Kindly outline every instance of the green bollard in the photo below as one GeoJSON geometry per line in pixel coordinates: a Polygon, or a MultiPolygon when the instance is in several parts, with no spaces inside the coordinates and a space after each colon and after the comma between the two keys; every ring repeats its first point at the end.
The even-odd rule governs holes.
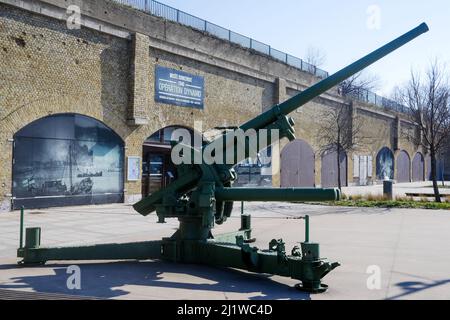
{"type": "Polygon", "coordinates": [[[25,243],[25,249],[37,249],[40,247],[41,239],[41,228],[27,228],[26,230],[25,243]]]}

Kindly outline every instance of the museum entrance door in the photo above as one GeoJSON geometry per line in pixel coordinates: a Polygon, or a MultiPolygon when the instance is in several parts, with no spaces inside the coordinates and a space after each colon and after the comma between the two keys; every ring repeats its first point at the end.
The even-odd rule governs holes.
{"type": "Polygon", "coordinates": [[[193,138],[194,131],[189,128],[178,126],[170,126],[158,131],[149,137],[143,144],[142,169],[142,196],[146,197],[156,192],[170,184],[176,177],[176,170],[171,160],[171,147],[170,142],[172,137],[172,133],[177,129],[186,129],[193,138]]]}
{"type": "Polygon", "coordinates": [[[149,144],[144,144],[143,159],[142,192],[143,198],[167,186],[175,178],[175,168],[170,157],[170,147],[157,146],[149,144]]]}

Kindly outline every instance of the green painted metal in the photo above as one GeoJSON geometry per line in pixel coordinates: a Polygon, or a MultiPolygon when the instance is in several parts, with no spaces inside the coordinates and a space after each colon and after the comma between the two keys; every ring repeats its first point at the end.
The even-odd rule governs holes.
{"type": "Polygon", "coordinates": [[[145,216],[157,210],[156,209],[155,204],[161,202],[165,196],[171,193],[180,192],[187,192],[191,188],[195,188],[195,183],[201,176],[201,172],[196,170],[192,170],[184,174],[177,179],[164,189],[157,192],[137,203],[133,206],[135,210],[145,216]]]}
{"type": "Polygon", "coordinates": [[[251,230],[245,229],[241,229],[241,230],[233,232],[217,235],[214,236],[214,241],[218,243],[235,243],[237,237],[243,237],[244,241],[249,241],[251,238],[251,230]]]}
{"type": "Polygon", "coordinates": [[[417,27],[378,49],[339,71],[316,84],[290,99],[283,103],[271,109],[241,126],[244,131],[252,128],[255,129],[263,128],[272,123],[281,115],[286,115],[294,111],[335,86],[366,68],[384,57],[408,43],[429,30],[427,23],[422,23],[417,27]]]}
{"type": "Polygon", "coordinates": [[[309,215],[306,215],[305,218],[305,243],[309,243],[310,235],[309,221],[310,219],[309,215]]]}
{"type": "Polygon", "coordinates": [[[325,189],[303,188],[224,188],[216,190],[215,195],[216,199],[223,201],[227,201],[266,202],[291,202],[312,201],[310,202],[319,201],[338,201],[340,195],[337,189],[325,189]]]}
{"type": "MultiPolygon", "coordinates": [[[[317,293],[325,291],[328,287],[321,282],[322,278],[339,265],[320,258],[320,244],[310,242],[310,216],[305,217],[305,241],[292,249],[291,254],[287,254],[285,244],[282,239],[270,241],[268,250],[250,246],[251,234],[251,217],[244,214],[244,203],[241,210],[241,229],[236,232],[223,235],[214,236],[212,230],[216,224],[223,224],[231,215],[234,201],[288,201],[292,202],[309,201],[337,201],[341,196],[339,189],[312,189],[298,188],[280,189],[266,188],[233,188],[232,186],[237,177],[232,167],[243,159],[238,159],[236,153],[239,143],[231,136],[236,132],[226,133],[217,139],[224,140],[224,157],[230,152],[235,152],[229,164],[186,164],[176,165],[177,177],[170,185],[135,204],[134,209],[144,216],[153,212],[157,213],[159,223],[169,218],[177,218],[180,223],[178,231],[170,237],[159,241],[125,244],[108,244],[67,248],[40,248],[40,229],[27,229],[27,234],[25,248],[19,248],[18,253],[24,263],[43,263],[53,260],[86,260],[161,259],[185,263],[199,263],[243,269],[255,272],[266,273],[290,277],[302,281],[297,287],[301,290],[317,293]]],[[[249,121],[239,128],[245,131],[254,128],[256,135],[264,130],[280,130],[279,138],[295,139],[294,121],[286,115],[305,104],[428,30],[427,24],[423,24],[292,98],[249,121]]],[[[250,138],[245,136],[243,156],[250,156],[250,138]]],[[[202,151],[191,147],[190,152],[195,156],[202,151]]],[[[258,150],[266,147],[258,140],[258,150]]],[[[271,143],[273,137],[270,132],[267,138],[271,143]]],[[[177,146],[175,141],[171,147],[177,146]]]]}
{"type": "Polygon", "coordinates": [[[22,249],[23,247],[23,238],[24,220],[24,208],[22,205],[20,212],[20,231],[19,238],[20,243],[19,248],[22,249]]]}
{"type": "Polygon", "coordinates": [[[44,263],[50,261],[74,261],[79,260],[83,261],[96,260],[136,260],[159,259],[161,258],[162,241],[150,241],[146,242],[131,243],[119,244],[100,244],[89,246],[65,247],[54,248],[36,247],[26,247],[18,250],[18,256],[23,258],[22,263],[27,264],[33,264],[44,263]]]}
{"type": "Polygon", "coordinates": [[[330,263],[323,259],[317,258],[318,249],[312,245],[305,245],[302,250],[308,254],[308,258],[287,255],[285,251],[283,242],[277,242],[277,246],[272,247],[268,250],[261,250],[244,243],[243,239],[236,244],[226,243],[218,243],[214,241],[200,242],[196,241],[190,242],[183,242],[180,249],[179,243],[172,241],[168,241],[163,243],[164,248],[163,255],[165,259],[185,263],[197,263],[248,270],[253,272],[274,274],[293,278],[302,281],[302,283],[311,285],[311,287],[316,286],[314,283],[320,284],[320,279],[339,265],[338,263],[330,263]]]}
{"type": "Polygon", "coordinates": [[[26,229],[25,238],[25,248],[30,248],[30,249],[34,248],[38,248],[40,247],[41,239],[41,228],[28,228],[26,229]]]}

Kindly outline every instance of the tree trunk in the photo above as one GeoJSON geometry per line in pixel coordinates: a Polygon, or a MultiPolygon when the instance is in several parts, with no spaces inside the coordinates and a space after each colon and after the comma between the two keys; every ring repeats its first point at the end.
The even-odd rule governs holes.
{"type": "Polygon", "coordinates": [[[338,187],[341,192],[342,190],[341,174],[340,161],[340,154],[341,150],[339,143],[337,146],[337,169],[338,187]]]}
{"type": "Polygon", "coordinates": [[[433,187],[435,199],[436,202],[441,203],[440,190],[439,192],[437,177],[437,166],[436,153],[433,147],[430,151],[431,161],[431,176],[433,183],[433,187]]]}

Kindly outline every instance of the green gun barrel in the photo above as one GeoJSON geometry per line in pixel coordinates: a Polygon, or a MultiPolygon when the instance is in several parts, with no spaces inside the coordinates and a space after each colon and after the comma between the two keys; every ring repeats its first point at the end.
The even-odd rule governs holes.
{"type": "Polygon", "coordinates": [[[245,131],[251,129],[262,129],[276,121],[278,116],[283,115],[287,115],[344,81],[399,48],[416,38],[422,34],[428,32],[429,29],[426,23],[422,24],[394,40],[355,62],[300,93],[285,102],[280,104],[242,125],[240,128],[245,131]]]}
{"type": "Polygon", "coordinates": [[[339,189],[329,189],[307,188],[224,188],[216,190],[215,195],[217,200],[222,201],[235,201],[258,202],[296,202],[309,201],[313,202],[320,201],[339,201],[341,196],[339,189]]]}
{"type": "MultiPolygon", "coordinates": [[[[283,103],[279,104],[244,124],[239,128],[244,131],[251,129],[259,130],[265,128],[276,122],[280,116],[287,115],[324,93],[328,90],[337,85],[404,45],[421,35],[429,30],[425,22],[389,43],[385,45],[327,78],[323,80],[283,103]]],[[[165,195],[169,193],[186,192],[194,187],[199,178],[200,173],[193,170],[190,174],[186,175],[174,182],[166,188],[143,200],[134,205],[135,210],[144,215],[148,215],[155,210],[158,203],[161,203],[165,195]]],[[[258,195],[262,197],[263,193],[269,200],[276,191],[268,189],[271,192],[258,190],[258,195]]],[[[240,201],[241,197],[237,195],[240,192],[248,194],[248,191],[237,190],[235,198],[228,198],[232,201],[240,201]]],[[[300,201],[295,191],[289,191],[294,193],[293,197],[294,201],[300,201]]],[[[283,200],[286,201],[287,192],[283,193],[283,200]]],[[[229,195],[228,191],[224,191],[224,195],[229,195]]],[[[222,137],[217,139],[224,139],[222,137]]]]}

